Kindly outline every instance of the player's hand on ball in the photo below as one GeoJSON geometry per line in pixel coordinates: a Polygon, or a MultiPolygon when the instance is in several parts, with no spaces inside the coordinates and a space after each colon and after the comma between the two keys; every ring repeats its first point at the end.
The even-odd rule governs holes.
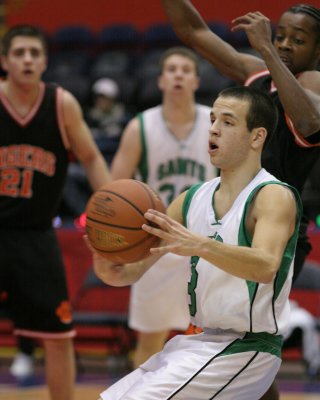
{"type": "Polygon", "coordinates": [[[150,249],[151,253],[156,254],[164,254],[170,252],[183,256],[190,256],[197,255],[199,248],[199,244],[203,238],[187,229],[183,225],[166,215],[156,210],[150,209],[144,214],[145,218],[158,226],[156,227],[145,224],[141,227],[149,233],[154,235],[163,240],[159,247],[150,249]]]}

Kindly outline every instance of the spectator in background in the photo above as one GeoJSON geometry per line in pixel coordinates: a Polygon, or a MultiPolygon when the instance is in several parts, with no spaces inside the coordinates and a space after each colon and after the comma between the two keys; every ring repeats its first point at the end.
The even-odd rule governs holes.
{"type": "Polygon", "coordinates": [[[107,78],[101,78],[94,83],[92,89],[93,97],[93,105],[90,109],[86,117],[87,122],[91,130],[93,136],[96,140],[102,138],[119,138],[121,135],[124,127],[128,121],[129,117],[125,109],[125,107],[119,100],[120,90],[118,85],[114,80],[107,78]]]}

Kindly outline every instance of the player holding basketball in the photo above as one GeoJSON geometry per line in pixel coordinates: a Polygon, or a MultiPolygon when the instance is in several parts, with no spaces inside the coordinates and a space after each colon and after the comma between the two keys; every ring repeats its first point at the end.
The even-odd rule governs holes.
{"type": "MultiPolygon", "coordinates": [[[[168,208],[166,215],[150,209],[144,216],[159,228],[143,224],[144,230],[161,238],[162,242],[159,247],[151,250],[152,256],[135,264],[115,265],[94,252],[95,272],[105,283],[118,286],[130,284],[136,280],[162,255],[168,252],[189,258],[189,282],[186,288],[192,322],[203,329],[203,334],[177,335],[166,344],[163,350],[101,394],[103,400],[197,399],[250,400],[259,399],[272,383],[281,363],[282,336],[288,323],[289,303],[288,298],[293,270],[294,256],[301,213],[301,202],[296,190],[281,182],[261,167],[261,154],[267,135],[271,135],[276,125],[277,110],[269,96],[255,89],[243,87],[228,88],[220,93],[212,108],[208,150],[212,164],[221,169],[221,176],[205,183],[196,185],[177,197],[168,208]]],[[[182,274],[185,266],[180,264],[182,274]]]]}
{"type": "MultiPolygon", "coordinates": [[[[185,43],[196,50],[216,67],[219,72],[242,84],[260,88],[272,97],[279,111],[279,122],[273,139],[265,146],[262,156],[262,166],[279,179],[292,185],[301,192],[308,176],[320,155],[320,72],[316,71],[320,55],[320,8],[302,4],[291,7],[285,11],[278,22],[273,43],[269,19],[259,12],[251,12],[234,20],[233,31],[244,30],[252,47],[260,56],[259,57],[239,52],[212,32],[189,0],[162,0],[165,11],[178,37],[185,43]]],[[[295,260],[294,279],[297,277],[311,248],[307,236],[308,219],[304,217],[301,224],[295,260]]],[[[274,385],[263,400],[275,400],[280,398],[274,385]]]]}
{"type": "Polygon", "coordinates": [[[7,292],[16,334],[43,340],[46,358],[46,376],[52,400],[73,400],[74,394],[75,366],[72,339],[75,333],[72,326],[72,317],[68,296],[64,268],[52,224],[52,220],[56,213],[61,195],[68,163],[68,152],[72,151],[83,164],[92,187],[94,191],[111,179],[104,159],[99,152],[83,119],[79,104],[71,94],[59,87],[44,84],[41,80],[47,61],[47,48],[43,34],[32,26],[17,26],[10,29],[2,39],[2,65],[8,76],[0,85],[0,199],[0,251],[2,259],[0,267],[0,290],[7,292]]]}
{"type": "MultiPolygon", "coordinates": [[[[198,62],[197,57],[191,50],[181,47],[175,47],[164,52],[160,60],[160,75],[157,83],[162,93],[162,104],[145,111],[129,122],[124,132],[117,152],[112,163],[111,171],[114,179],[129,178],[135,175],[159,193],[165,205],[169,204],[174,197],[195,183],[216,177],[216,172],[205,153],[207,146],[207,133],[210,126],[209,119],[210,107],[195,103],[195,93],[199,85],[198,62]]],[[[129,323],[130,327],[138,331],[138,342],[134,357],[134,368],[138,366],[152,355],[162,349],[171,329],[186,330],[190,320],[187,303],[184,296],[178,293],[184,293],[187,276],[183,276],[180,269],[181,257],[172,254],[163,258],[131,288],[129,323]]]]}

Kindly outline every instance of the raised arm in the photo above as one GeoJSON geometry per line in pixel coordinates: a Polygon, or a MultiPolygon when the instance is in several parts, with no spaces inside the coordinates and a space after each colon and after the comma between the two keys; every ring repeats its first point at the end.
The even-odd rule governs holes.
{"type": "Polygon", "coordinates": [[[78,102],[71,93],[64,91],[63,94],[63,113],[67,136],[73,153],[82,164],[86,172],[88,179],[93,191],[95,191],[103,185],[111,180],[111,176],[107,165],[104,159],[92,137],[91,133],[83,118],[82,111],[78,102]]]}
{"type": "Polygon", "coordinates": [[[253,237],[252,247],[237,246],[219,242],[192,232],[170,217],[155,211],[149,211],[146,215],[147,219],[158,225],[160,229],[147,225],[142,226],[146,231],[160,237],[165,244],[151,251],[155,254],[160,254],[165,251],[185,256],[197,255],[226,272],[243,279],[264,283],[271,282],[278,270],[287,244],[295,230],[297,219],[297,210],[295,198],[291,191],[279,185],[268,185],[258,193],[247,220],[247,226],[253,237]]]}
{"type": "Polygon", "coordinates": [[[178,37],[187,45],[191,47],[215,66],[219,72],[240,83],[245,82],[249,75],[255,71],[263,69],[265,66],[262,60],[257,57],[239,52],[226,42],[213,33],[190,1],[186,0],[161,0],[167,16],[178,37]]]}
{"type": "MultiPolygon", "coordinates": [[[[277,88],[280,99],[286,113],[289,117],[298,133],[306,137],[320,130],[320,71],[308,71],[301,74],[297,79],[285,64],[288,60],[288,49],[285,44],[278,44],[279,50],[281,57],[272,42],[270,23],[269,19],[259,12],[254,12],[235,19],[233,30],[245,30],[251,45],[261,56],[271,74],[273,80],[277,88]]],[[[305,33],[300,34],[301,42],[305,33]]],[[[277,43],[277,34],[274,42],[277,43]]],[[[299,47],[299,44],[294,45],[299,47]]]]}

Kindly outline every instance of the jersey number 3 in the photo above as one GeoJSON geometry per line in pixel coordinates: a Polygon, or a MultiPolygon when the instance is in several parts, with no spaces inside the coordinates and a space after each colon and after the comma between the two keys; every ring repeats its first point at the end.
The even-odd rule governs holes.
{"type": "Polygon", "coordinates": [[[195,316],[197,309],[196,298],[196,294],[195,290],[197,286],[198,277],[198,273],[196,269],[197,264],[199,260],[199,256],[194,256],[192,257],[191,258],[191,278],[189,282],[188,283],[188,293],[190,297],[189,311],[191,316],[195,316]]]}

